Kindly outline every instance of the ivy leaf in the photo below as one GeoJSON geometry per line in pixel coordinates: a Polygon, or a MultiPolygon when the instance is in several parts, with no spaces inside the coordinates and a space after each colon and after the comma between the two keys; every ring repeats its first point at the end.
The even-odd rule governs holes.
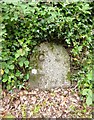
{"type": "Polygon", "coordinates": [[[4,74],[2,82],[7,82],[8,80],[8,76],[5,74],[4,74]]]}
{"type": "Polygon", "coordinates": [[[92,90],[90,89],[85,89],[82,91],[82,95],[88,95],[88,93],[91,97],[92,95],[92,90]]]}
{"type": "Polygon", "coordinates": [[[14,69],[14,65],[9,65],[8,68],[12,70],[14,69]]]}
{"type": "Polygon", "coordinates": [[[16,51],[18,52],[15,54],[16,59],[17,58],[20,56],[22,56],[26,53],[22,50],[24,49],[20,49],[16,51]]]}
{"type": "Polygon", "coordinates": [[[24,63],[26,68],[27,66],[28,68],[29,62],[29,61],[25,61],[24,63]]]}
{"type": "Polygon", "coordinates": [[[26,80],[25,81],[29,79],[29,75],[28,73],[25,77],[26,80]]]}
{"type": "Polygon", "coordinates": [[[7,82],[8,79],[5,79],[5,78],[1,81],[3,82],[7,82]]]}
{"type": "Polygon", "coordinates": [[[20,76],[21,72],[19,71],[17,71],[16,74],[17,77],[20,76]]]}
{"type": "Polygon", "coordinates": [[[7,73],[9,72],[9,69],[6,69],[4,70],[6,74],[7,73]]]}
{"type": "Polygon", "coordinates": [[[23,65],[23,61],[20,61],[19,64],[21,68],[23,65]]]}
{"type": "Polygon", "coordinates": [[[79,52],[82,51],[82,46],[79,46],[78,49],[79,52]]]}
{"type": "Polygon", "coordinates": [[[88,89],[88,94],[91,98],[92,96],[92,90],[90,89],[88,89]]]}
{"type": "Polygon", "coordinates": [[[89,9],[90,9],[90,8],[89,4],[85,4],[82,8],[82,9],[84,12],[89,9]]]}
{"type": "Polygon", "coordinates": [[[88,97],[86,99],[86,104],[89,105],[87,106],[92,105],[92,96],[91,98],[88,94],[88,97]]]}
{"type": "Polygon", "coordinates": [[[90,80],[92,80],[92,71],[90,71],[87,75],[87,79],[90,80]]]}
{"type": "Polygon", "coordinates": [[[82,93],[82,95],[86,95],[86,103],[88,106],[92,104],[92,90],[90,89],[84,89],[82,93]]]}
{"type": "Polygon", "coordinates": [[[27,74],[27,81],[29,78],[29,74],[27,74]]]}
{"type": "Polygon", "coordinates": [[[16,53],[15,56],[15,58],[18,58],[20,55],[16,53]]]}

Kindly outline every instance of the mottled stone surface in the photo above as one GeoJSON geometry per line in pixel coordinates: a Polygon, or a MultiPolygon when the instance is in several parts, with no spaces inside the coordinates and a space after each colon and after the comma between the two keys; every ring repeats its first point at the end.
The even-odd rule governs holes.
{"type": "Polygon", "coordinates": [[[56,43],[52,43],[44,42],[45,43],[41,43],[40,46],[36,47],[36,50],[35,51],[31,57],[31,66],[33,66],[32,71],[30,73],[30,79],[31,87],[33,88],[37,87],[43,89],[49,89],[57,87],[66,87],[70,86],[70,81],[68,79],[68,75],[70,71],[70,59],[68,54],[65,48],[60,44],[57,45],[56,43]],[[34,72],[35,70],[35,74],[34,72]]]}

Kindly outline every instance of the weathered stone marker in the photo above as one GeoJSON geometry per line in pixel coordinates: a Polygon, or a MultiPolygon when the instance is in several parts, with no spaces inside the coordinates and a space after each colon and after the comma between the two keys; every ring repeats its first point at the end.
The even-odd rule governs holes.
{"type": "Polygon", "coordinates": [[[35,53],[31,56],[31,66],[33,66],[33,68],[31,72],[30,73],[30,83],[32,84],[30,84],[32,88],[39,87],[37,88],[45,89],[49,89],[57,87],[66,87],[70,86],[70,81],[68,79],[68,74],[70,71],[70,59],[68,54],[66,50],[63,46],[59,44],[57,45],[56,43],[52,43],[44,42],[45,43],[41,43],[40,46],[36,47],[35,53]]]}

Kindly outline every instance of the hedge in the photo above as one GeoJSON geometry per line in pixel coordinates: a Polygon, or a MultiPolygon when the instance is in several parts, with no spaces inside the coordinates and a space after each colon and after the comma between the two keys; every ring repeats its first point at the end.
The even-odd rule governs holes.
{"type": "MultiPolygon", "coordinates": [[[[92,47],[93,33],[93,27],[94,23],[93,18],[94,15],[93,10],[94,2],[75,2],[68,4],[62,3],[64,2],[52,3],[45,3],[41,2],[37,3],[30,2],[26,3],[22,2],[17,2],[19,3],[1,3],[2,13],[2,17],[0,17],[0,21],[2,22],[1,26],[2,30],[1,35],[2,37],[0,41],[1,45],[1,50],[0,54],[1,54],[0,60],[1,76],[3,87],[9,90],[10,90],[15,87],[20,88],[24,87],[25,81],[29,81],[29,71],[33,68],[29,66],[30,62],[30,56],[35,46],[45,41],[52,41],[59,42],[62,44],[66,44],[67,48],[72,48],[71,51],[72,61],[72,65],[76,67],[79,66],[78,71],[77,73],[72,75],[71,78],[72,81],[76,80],[79,88],[79,89],[83,90],[82,94],[87,96],[87,98],[89,94],[87,94],[86,89],[88,91],[89,90],[90,95],[91,95],[92,83],[91,85],[92,79],[92,57],[91,59],[93,46],[92,47]]],[[[89,96],[89,100],[90,98],[91,96],[89,96]]]]}

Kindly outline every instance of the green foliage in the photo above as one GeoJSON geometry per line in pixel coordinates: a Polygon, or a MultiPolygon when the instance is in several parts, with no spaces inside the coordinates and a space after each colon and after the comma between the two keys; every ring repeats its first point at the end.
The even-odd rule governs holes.
{"type": "Polygon", "coordinates": [[[11,115],[13,114],[8,113],[2,118],[5,119],[15,120],[15,116],[11,115]]]}
{"type": "Polygon", "coordinates": [[[92,103],[92,90],[88,89],[84,89],[82,93],[82,95],[86,95],[87,99],[86,100],[87,105],[91,105],[92,103]]]}
{"type": "MultiPolygon", "coordinates": [[[[23,87],[24,85],[24,81],[27,81],[29,78],[29,72],[31,68],[30,68],[29,64],[30,60],[30,56],[34,47],[41,42],[46,41],[54,41],[63,43],[67,45],[67,47],[72,48],[71,53],[71,54],[74,59],[70,62],[76,67],[78,67],[78,73],[73,75],[72,80],[77,80],[78,84],[80,90],[85,91],[83,90],[87,89],[91,90],[92,88],[91,81],[92,83],[92,77],[91,79],[92,73],[91,74],[92,68],[91,66],[92,62],[92,57],[91,59],[93,46],[92,45],[93,36],[92,33],[94,20],[93,22],[93,2],[75,2],[68,4],[62,3],[64,2],[54,3],[36,3],[30,2],[26,4],[24,3],[19,2],[17,3],[1,3],[2,11],[2,16],[4,17],[0,17],[0,21],[2,22],[1,27],[2,29],[1,34],[2,38],[0,40],[2,46],[0,49],[1,50],[0,65],[2,73],[2,81],[6,86],[6,88],[10,90],[12,88],[16,86],[17,87],[23,87]]],[[[87,98],[87,102],[88,100],[88,93],[86,94],[87,98]]]]}
{"type": "Polygon", "coordinates": [[[41,106],[39,105],[38,105],[34,107],[33,114],[37,114],[39,111],[41,106]]]}
{"type": "Polygon", "coordinates": [[[26,106],[27,105],[23,104],[21,105],[22,117],[22,118],[26,118],[26,106]]]}

